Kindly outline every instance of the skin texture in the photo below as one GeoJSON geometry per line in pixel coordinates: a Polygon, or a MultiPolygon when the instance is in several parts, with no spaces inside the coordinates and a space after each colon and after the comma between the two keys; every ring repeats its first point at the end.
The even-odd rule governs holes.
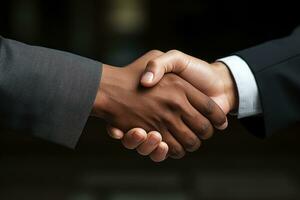
{"type": "Polygon", "coordinates": [[[126,67],[122,68],[104,65],[98,93],[97,93],[93,108],[92,115],[99,117],[107,121],[107,123],[119,129],[129,133],[127,137],[122,140],[124,146],[132,149],[136,148],[141,155],[150,155],[153,160],[161,160],[160,154],[166,154],[166,149],[169,156],[173,158],[181,158],[185,155],[185,151],[195,151],[201,146],[201,139],[206,139],[212,136],[213,132],[213,126],[220,126],[226,122],[226,116],[214,101],[199,91],[189,83],[181,78],[173,74],[169,74],[165,76],[153,87],[149,88],[142,87],[139,85],[141,76],[150,60],[158,56],[159,52],[155,51],[151,51],[126,67]],[[139,136],[140,129],[131,130],[135,127],[141,127],[144,131],[149,132],[145,140],[144,134],[139,136]],[[130,137],[137,141],[139,145],[131,143],[130,137]]]}
{"type": "MultiPolygon", "coordinates": [[[[145,87],[152,87],[158,83],[166,73],[174,73],[183,78],[199,90],[213,99],[222,109],[226,114],[230,111],[237,109],[238,101],[237,91],[234,80],[226,66],[222,62],[217,62],[210,64],[204,61],[185,54],[176,50],[172,50],[166,53],[162,53],[149,61],[140,82],[145,87]]],[[[110,133],[111,137],[115,138],[115,132],[119,131],[120,138],[127,138],[127,135],[118,129],[113,129],[110,133]]],[[[146,133],[144,131],[139,129],[137,132],[136,137],[146,133]]],[[[164,153],[158,156],[160,157],[159,161],[165,160],[164,153]]],[[[227,126],[227,122],[221,126],[216,128],[223,129],[227,126]]],[[[125,139],[130,141],[132,143],[136,143],[135,138],[125,139]]]]}

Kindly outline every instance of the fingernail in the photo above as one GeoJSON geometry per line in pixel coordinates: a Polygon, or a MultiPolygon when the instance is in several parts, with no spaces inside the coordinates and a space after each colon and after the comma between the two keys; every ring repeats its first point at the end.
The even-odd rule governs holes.
{"type": "Polygon", "coordinates": [[[143,75],[142,80],[144,82],[148,82],[148,83],[152,82],[154,75],[152,72],[147,72],[143,75]]]}

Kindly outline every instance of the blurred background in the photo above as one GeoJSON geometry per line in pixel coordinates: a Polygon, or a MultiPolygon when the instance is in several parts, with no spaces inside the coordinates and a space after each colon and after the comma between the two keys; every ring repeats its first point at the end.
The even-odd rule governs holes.
{"type": "MultiPolygon", "coordinates": [[[[202,148],[180,160],[168,160],[162,163],[154,163],[132,151],[124,149],[119,142],[108,138],[104,123],[97,119],[89,119],[76,151],[30,137],[25,134],[1,129],[0,140],[0,200],[24,199],[37,200],[57,199],[78,200],[191,200],[201,199],[206,200],[235,200],[240,199],[253,200],[277,200],[288,199],[295,200],[300,198],[300,165],[299,130],[291,130],[264,140],[259,139],[248,133],[236,119],[230,119],[230,126],[226,132],[217,132],[213,138],[205,142],[202,148]]],[[[177,49],[200,58],[211,61],[262,42],[287,35],[300,23],[300,15],[297,4],[286,1],[233,1],[201,0],[196,1],[129,0],[42,0],[2,0],[0,10],[0,35],[31,44],[68,51],[113,65],[124,66],[150,49],[168,50],[177,49]]]]}

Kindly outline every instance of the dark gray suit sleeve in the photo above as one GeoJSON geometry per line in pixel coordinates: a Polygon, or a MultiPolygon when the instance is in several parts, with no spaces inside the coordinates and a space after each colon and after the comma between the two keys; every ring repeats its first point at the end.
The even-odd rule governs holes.
{"type": "Polygon", "coordinates": [[[236,53],[239,56],[247,62],[255,77],[258,87],[264,115],[242,120],[248,129],[254,134],[261,137],[269,136],[277,132],[283,132],[292,127],[300,128],[300,93],[300,27],[294,33],[287,37],[271,41],[265,43],[236,53]]]}
{"type": "Polygon", "coordinates": [[[74,148],[80,136],[91,111],[93,103],[99,84],[101,73],[101,63],[96,61],[61,51],[28,45],[15,41],[0,37],[0,114],[1,124],[14,129],[21,133],[28,133],[41,138],[69,147],[74,148]]]}

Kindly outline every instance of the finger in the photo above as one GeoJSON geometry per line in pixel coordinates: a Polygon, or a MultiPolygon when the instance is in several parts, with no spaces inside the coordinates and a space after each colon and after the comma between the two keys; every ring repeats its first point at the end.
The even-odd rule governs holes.
{"type": "Polygon", "coordinates": [[[165,130],[163,131],[162,132],[162,137],[164,142],[168,145],[169,149],[167,156],[168,156],[174,159],[179,159],[185,156],[185,151],[181,144],[174,138],[173,134],[168,131],[169,130],[165,130]]]}
{"type": "Polygon", "coordinates": [[[169,73],[170,72],[178,74],[185,70],[188,65],[190,61],[191,57],[179,51],[175,50],[171,50],[166,53],[159,56],[151,60],[147,63],[147,66],[141,79],[141,84],[146,87],[152,87],[159,82],[165,73],[169,73]]]}
{"type": "Polygon", "coordinates": [[[215,101],[198,90],[188,83],[186,82],[187,87],[186,85],[185,89],[187,97],[190,103],[193,107],[210,121],[213,126],[219,129],[224,129],[228,126],[226,114],[223,111],[215,102],[215,101]]]}
{"type": "Polygon", "coordinates": [[[173,119],[171,123],[169,122],[167,122],[167,126],[169,130],[173,133],[173,135],[179,143],[183,146],[186,151],[191,152],[195,151],[201,146],[201,142],[197,136],[198,135],[191,130],[186,125],[181,119],[177,119],[175,124],[173,119]]]}
{"type": "Polygon", "coordinates": [[[131,64],[143,66],[146,66],[149,61],[158,57],[164,54],[164,52],[157,50],[152,50],[148,52],[143,55],[131,63],[131,64]]]}
{"type": "Polygon", "coordinates": [[[148,133],[147,138],[142,144],[138,147],[137,148],[138,153],[145,156],[148,155],[157,148],[159,144],[162,140],[162,137],[160,133],[156,131],[152,131],[148,133]]]}
{"type": "Polygon", "coordinates": [[[215,128],[219,130],[225,130],[228,126],[228,122],[227,117],[226,115],[226,120],[223,124],[219,126],[215,125],[215,128]]]}
{"type": "Polygon", "coordinates": [[[120,130],[120,129],[113,127],[109,125],[107,125],[106,130],[107,128],[108,135],[114,139],[122,139],[124,135],[123,131],[120,130]]]}
{"type": "Polygon", "coordinates": [[[130,149],[134,149],[136,148],[146,140],[147,136],[147,134],[145,130],[140,128],[134,128],[130,130],[123,136],[122,143],[125,148],[130,149]]]}
{"type": "Polygon", "coordinates": [[[164,142],[160,142],[156,149],[150,154],[150,158],[155,162],[160,162],[166,159],[167,157],[168,149],[169,149],[168,145],[164,142]]]}
{"type": "Polygon", "coordinates": [[[182,115],[182,119],[183,121],[193,132],[197,134],[197,135],[200,139],[204,140],[208,139],[213,135],[214,129],[212,125],[208,119],[207,119],[192,106],[189,103],[189,107],[185,114],[182,115]]]}

